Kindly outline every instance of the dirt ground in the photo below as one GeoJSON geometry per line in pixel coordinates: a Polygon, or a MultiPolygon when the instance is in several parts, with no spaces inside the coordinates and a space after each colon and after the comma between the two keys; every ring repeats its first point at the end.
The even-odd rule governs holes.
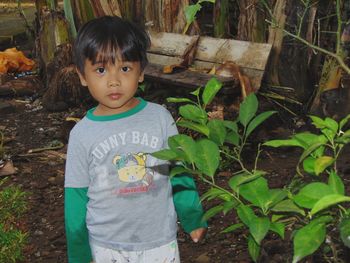
{"type": "MultiPolygon", "coordinates": [[[[66,262],[66,248],[63,215],[63,194],[64,170],[67,136],[71,123],[64,120],[69,116],[82,116],[84,110],[78,107],[72,108],[65,112],[51,113],[42,108],[39,98],[33,97],[0,97],[0,106],[9,103],[13,106],[0,109],[0,129],[4,131],[7,140],[6,149],[18,170],[17,174],[9,176],[8,184],[20,185],[23,189],[29,193],[29,210],[23,218],[23,224],[29,235],[24,262],[43,262],[47,263],[60,262],[66,262]],[[62,148],[54,150],[43,150],[50,145],[57,145],[57,140],[65,144],[62,148]]],[[[246,246],[246,232],[242,231],[226,234],[220,233],[224,228],[237,221],[235,214],[231,213],[225,216],[219,215],[210,220],[208,233],[204,241],[199,244],[192,243],[187,235],[180,230],[179,235],[180,252],[184,263],[195,262],[203,263],[208,262],[222,263],[233,262],[250,262],[246,246]]],[[[269,172],[269,182],[271,187],[281,187],[293,177],[300,152],[292,151],[265,149],[261,156],[259,167],[269,172]]],[[[274,235],[269,235],[263,243],[262,255],[259,262],[291,262],[292,244],[288,241],[291,234],[287,230],[287,237],[283,242],[274,235]]],[[[287,123],[281,122],[262,126],[259,132],[254,135],[253,141],[260,142],[270,138],[284,138],[293,132],[294,127],[287,123]]],[[[341,161],[340,170],[347,185],[347,192],[349,193],[350,162],[348,152],[341,161]]],[[[349,254],[344,247],[338,246],[339,257],[346,262],[350,262],[349,254]]],[[[317,255],[313,258],[309,258],[307,262],[327,262],[317,255]]],[[[224,185],[228,178],[223,172],[217,180],[224,185]]],[[[208,188],[207,187],[198,181],[198,187],[201,194],[208,188]]],[[[205,202],[205,210],[215,205],[215,201],[205,202]]],[[[245,157],[248,161],[253,159],[248,151],[245,157]]]]}

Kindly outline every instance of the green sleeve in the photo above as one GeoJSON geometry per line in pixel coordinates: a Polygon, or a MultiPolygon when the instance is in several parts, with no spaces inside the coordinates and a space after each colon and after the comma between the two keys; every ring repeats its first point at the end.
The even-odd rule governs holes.
{"type": "Polygon", "coordinates": [[[91,251],[90,249],[89,242],[88,233],[86,225],[86,213],[87,209],[86,206],[88,201],[87,192],[88,188],[65,188],[64,202],[65,204],[64,208],[65,210],[65,219],[66,235],[67,243],[68,263],[88,263],[92,261],[91,251]]]}
{"type": "Polygon", "coordinates": [[[182,175],[177,175],[171,178],[171,182],[173,190],[173,198],[176,211],[181,224],[185,232],[189,233],[196,229],[204,227],[205,228],[207,227],[207,223],[202,220],[203,213],[203,209],[201,204],[199,198],[195,183],[191,175],[187,174],[180,174],[182,175]]]}

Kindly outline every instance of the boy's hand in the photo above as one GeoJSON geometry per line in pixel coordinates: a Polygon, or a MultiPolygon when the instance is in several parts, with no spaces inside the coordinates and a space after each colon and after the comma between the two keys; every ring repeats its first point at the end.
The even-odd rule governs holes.
{"type": "Polygon", "coordinates": [[[192,237],[193,242],[197,243],[199,241],[205,236],[207,229],[205,228],[199,228],[194,230],[190,233],[191,239],[192,237]]]}

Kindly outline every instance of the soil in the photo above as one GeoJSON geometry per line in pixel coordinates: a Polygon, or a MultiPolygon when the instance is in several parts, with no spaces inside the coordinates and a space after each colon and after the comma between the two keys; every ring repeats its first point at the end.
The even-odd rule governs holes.
{"type": "MultiPolygon", "coordinates": [[[[12,184],[21,186],[23,190],[29,193],[29,208],[21,222],[28,234],[28,245],[25,251],[25,262],[66,262],[66,245],[64,229],[63,208],[63,194],[64,170],[67,136],[72,123],[65,120],[69,116],[82,116],[85,111],[81,108],[72,108],[64,112],[48,112],[40,105],[40,98],[30,97],[0,98],[0,104],[9,103],[14,106],[1,111],[0,128],[4,132],[7,139],[6,151],[11,157],[18,172],[8,177],[6,186],[12,184]],[[58,140],[64,143],[64,147],[54,150],[46,150],[42,149],[58,140]]],[[[209,220],[209,229],[205,239],[198,244],[194,244],[183,231],[179,229],[179,243],[182,262],[250,262],[246,244],[246,232],[242,230],[226,234],[220,233],[223,229],[237,221],[235,214],[230,213],[225,216],[218,215],[209,220]]],[[[295,166],[300,155],[299,150],[281,150],[264,149],[258,165],[263,170],[268,171],[268,175],[270,187],[283,187],[295,174],[295,166]]],[[[259,262],[291,262],[292,244],[289,240],[291,233],[287,231],[286,239],[282,240],[274,235],[269,235],[263,243],[261,257],[259,262]]],[[[272,138],[285,138],[297,128],[286,122],[281,122],[279,118],[274,118],[271,123],[263,125],[253,136],[250,149],[243,157],[249,162],[254,162],[254,149],[257,143],[272,138]]],[[[349,194],[349,185],[350,163],[349,158],[343,157],[339,168],[347,185],[347,191],[349,194]]],[[[222,164],[222,171],[217,178],[219,184],[226,185],[232,166],[228,164],[222,164]]],[[[337,243],[338,257],[345,262],[350,262],[349,254],[344,247],[337,243]]],[[[308,262],[327,262],[316,252],[316,256],[308,258],[308,262]]],[[[199,192],[204,193],[209,186],[197,181],[199,192]]],[[[204,206],[207,211],[215,205],[216,201],[204,202],[204,206]]],[[[342,156],[348,156],[349,150],[342,156]]]]}

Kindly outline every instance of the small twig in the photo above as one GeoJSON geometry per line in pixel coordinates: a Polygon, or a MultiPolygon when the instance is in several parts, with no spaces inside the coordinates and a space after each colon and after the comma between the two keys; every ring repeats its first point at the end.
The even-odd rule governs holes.
{"type": "Polygon", "coordinates": [[[65,146],[64,145],[63,143],[62,143],[57,144],[59,145],[45,147],[41,148],[32,149],[28,150],[28,152],[29,154],[34,153],[36,153],[49,150],[54,150],[60,149],[65,146]]]}

